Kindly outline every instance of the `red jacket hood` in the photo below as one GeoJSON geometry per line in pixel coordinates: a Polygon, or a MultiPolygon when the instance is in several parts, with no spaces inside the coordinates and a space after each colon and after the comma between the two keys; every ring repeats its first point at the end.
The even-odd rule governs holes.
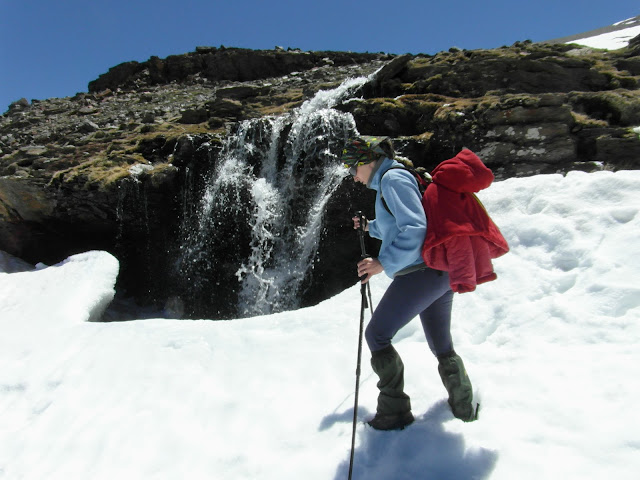
{"type": "Polygon", "coordinates": [[[490,169],[484,165],[482,161],[470,150],[464,149],[453,158],[446,160],[441,163],[433,170],[432,175],[433,182],[458,193],[462,193],[477,192],[486,188],[493,182],[494,176],[490,169]]]}
{"type": "Polygon", "coordinates": [[[496,279],[491,260],[507,253],[509,249],[507,242],[474,193],[489,186],[494,178],[492,173],[472,151],[465,149],[455,157],[439,164],[432,172],[433,183],[428,186],[422,200],[427,219],[427,232],[422,252],[425,263],[433,269],[448,271],[452,290],[460,293],[473,291],[477,285],[496,279]]]}

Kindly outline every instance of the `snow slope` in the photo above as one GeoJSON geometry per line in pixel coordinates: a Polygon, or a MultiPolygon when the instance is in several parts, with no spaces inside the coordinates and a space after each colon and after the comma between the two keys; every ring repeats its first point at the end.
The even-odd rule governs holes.
{"type": "MultiPolygon", "coordinates": [[[[89,252],[48,268],[22,273],[0,273],[0,445],[0,480],[110,479],[347,479],[350,444],[360,299],[358,284],[313,308],[233,321],[140,320],[124,323],[89,323],[112,293],[118,263],[106,252],[89,252]]],[[[455,298],[452,335],[482,401],[481,420],[467,425],[453,418],[435,364],[416,320],[400,332],[394,342],[406,365],[406,388],[411,397],[417,422],[402,432],[377,432],[361,423],[374,413],[377,388],[364,348],[354,479],[496,479],[635,479],[640,468],[640,414],[636,403],[640,390],[636,372],[640,363],[640,246],[637,240],[640,223],[639,171],[539,176],[498,182],[479,194],[513,249],[495,262],[499,279],[455,298]]],[[[371,281],[374,303],[380,298],[389,280],[380,274],[371,281]]]]}
{"type": "Polygon", "coordinates": [[[611,26],[600,29],[580,35],[577,35],[557,40],[566,43],[574,43],[590,47],[610,50],[614,50],[626,47],[629,41],[640,34],[640,15],[617,23],[611,26]]]}

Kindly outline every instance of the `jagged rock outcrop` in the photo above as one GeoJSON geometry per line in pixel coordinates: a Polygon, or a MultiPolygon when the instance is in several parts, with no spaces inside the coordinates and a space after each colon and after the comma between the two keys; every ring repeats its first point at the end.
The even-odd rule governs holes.
{"type": "Polygon", "coordinates": [[[396,74],[370,85],[363,100],[350,102],[341,108],[353,114],[360,129],[401,139],[413,158],[425,159],[427,167],[455,153],[463,146],[474,149],[500,177],[558,172],[574,169],[592,170],[602,168],[638,168],[640,164],[640,146],[632,129],[640,124],[640,95],[637,72],[632,63],[639,58],[632,48],[616,52],[597,51],[572,45],[548,45],[523,42],[510,47],[493,50],[443,52],[431,57],[405,57],[405,67],[396,74]]]}
{"type": "MultiPolygon", "coordinates": [[[[238,314],[229,299],[237,295],[235,280],[239,255],[249,251],[247,233],[236,224],[228,234],[233,239],[219,252],[219,266],[199,275],[208,275],[198,299],[189,298],[189,278],[176,278],[175,265],[183,246],[186,211],[198,209],[197,202],[228,138],[236,132],[242,121],[288,114],[319,91],[337,87],[345,79],[376,73],[357,93],[334,108],[352,115],[360,133],[391,135],[399,151],[417,164],[432,167],[465,146],[478,152],[499,178],[573,170],[639,168],[640,142],[634,128],[640,126],[640,44],[637,37],[626,49],[610,53],[571,45],[547,45],[524,42],[494,50],[450,51],[433,55],[400,56],[335,52],[263,51],[201,47],[194,53],[119,65],[89,84],[89,92],[70,98],[15,102],[0,119],[0,249],[32,263],[54,263],[71,254],[91,249],[112,251],[122,263],[117,289],[146,303],[160,305],[183,296],[186,316],[229,317],[238,314]],[[215,289],[215,299],[203,294],[215,289]]],[[[360,252],[349,224],[350,211],[371,209],[369,193],[345,180],[326,204],[327,216],[313,267],[304,283],[302,305],[317,302],[355,282],[352,264],[360,252]]],[[[276,140],[274,149],[282,159],[285,147],[276,140]]]]}
{"type": "Polygon", "coordinates": [[[297,72],[307,71],[324,66],[341,67],[370,62],[374,59],[384,58],[386,55],[348,52],[305,52],[298,50],[287,50],[279,49],[268,51],[259,51],[235,48],[197,47],[195,52],[182,55],[175,55],[165,58],[151,57],[148,61],[140,63],[135,61],[124,63],[110,69],[108,73],[89,83],[89,92],[99,92],[107,89],[128,88],[138,89],[142,87],[176,82],[195,81],[217,82],[222,81],[245,82],[281,77],[297,72]]]}

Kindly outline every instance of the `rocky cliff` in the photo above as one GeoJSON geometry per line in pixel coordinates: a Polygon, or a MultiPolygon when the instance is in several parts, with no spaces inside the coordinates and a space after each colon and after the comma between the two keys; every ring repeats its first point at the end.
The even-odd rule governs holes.
{"type": "MultiPolygon", "coordinates": [[[[279,227],[277,237],[304,230],[296,212],[302,210],[314,190],[320,170],[335,161],[342,141],[351,133],[391,135],[400,153],[429,168],[466,146],[476,151],[500,178],[565,171],[639,168],[640,141],[634,128],[640,126],[640,42],[637,38],[625,50],[606,52],[570,45],[520,43],[494,50],[450,51],[434,55],[399,56],[337,52],[265,51],[204,47],[188,54],[119,65],[89,84],[89,92],[70,98],[15,102],[0,120],[0,249],[30,262],[53,263],[80,250],[105,249],[120,259],[119,292],[160,307],[169,302],[189,317],[236,317],[247,258],[255,253],[255,214],[261,202],[251,192],[262,177],[267,155],[275,158],[273,169],[299,179],[277,212],[290,217],[290,227],[279,227]],[[223,209],[216,226],[198,240],[201,250],[193,253],[195,231],[202,230],[202,200],[230,160],[231,140],[243,148],[246,185],[233,188],[239,203],[247,208],[223,209]],[[371,75],[344,94],[332,108],[348,121],[323,118],[303,147],[296,146],[301,107],[318,93],[339,87],[347,78],[371,75]],[[187,244],[192,267],[183,266],[187,244]]],[[[334,187],[322,205],[325,212],[308,271],[294,273],[304,278],[298,287],[299,306],[314,303],[356,282],[352,264],[359,257],[359,246],[349,225],[350,211],[371,209],[370,195],[347,180],[334,187]]],[[[277,240],[260,243],[260,248],[274,250],[277,240]]],[[[230,195],[226,184],[218,188],[230,195]]]]}

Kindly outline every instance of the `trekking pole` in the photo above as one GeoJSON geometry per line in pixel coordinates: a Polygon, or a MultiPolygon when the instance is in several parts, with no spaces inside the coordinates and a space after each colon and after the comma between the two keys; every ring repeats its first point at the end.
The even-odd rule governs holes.
{"type": "MultiPolygon", "coordinates": [[[[371,295],[369,283],[361,284],[361,305],[359,333],[356,374],[356,380],[354,406],[350,460],[348,479],[351,480],[352,478],[355,444],[355,439],[357,419],[359,391],[359,384],[361,369],[361,360],[364,317],[364,311],[371,306],[371,295]],[[367,291],[369,298],[369,302],[367,302],[367,291]]],[[[361,259],[368,258],[365,247],[364,236],[364,228],[365,218],[359,210],[356,214],[359,219],[359,226],[358,231],[361,248],[361,259]]],[[[362,276],[361,280],[365,279],[362,276]]]]}

